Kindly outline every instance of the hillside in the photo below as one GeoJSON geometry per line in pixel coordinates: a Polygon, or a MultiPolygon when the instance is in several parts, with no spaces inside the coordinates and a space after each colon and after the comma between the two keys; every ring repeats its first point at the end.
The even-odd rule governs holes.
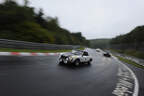
{"type": "Polygon", "coordinates": [[[111,44],[125,44],[138,43],[136,44],[141,43],[143,43],[144,41],[144,26],[139,26],[137,27],[130,32],[126,34],[118,36],[112,39],[111,44]]]}
{"type": "Polygon", "coordinates": [[[112,39],[111,44],[111,48],[115,50],[117,52],[118,52],[129,55],[144,59],[144,26],[139,26],[137,27],[130,32],[126,34],[118,36],[112,39]]]}
{"type": "Polygon", "coordinates": [[[93,39],[88,41],[90,41],[90,46],[93,48],[103,48],[101,49],[105,48],[104,49],[109,47],[109,44],[111,39],[93,39]]]}
{"type": "Polygon", "coordinates": [[[43,43],[58,44],[62,44],[81,45],[88,45],[89,43],[86,39],[86,38],[82,36],[81,32],[70,32],[69,30],[62,28],[59,24],[58,18],[56,17],[52,17],[44,15],[42,8],[41,10],[40,8],[39,12],[34,12],[35,8],[31,7],[28,6],[28,1],[26,0],[24,5],[19,5],[16,1],[10,0],[5,0],[5,2],[0,4],[0,39],[5,39],[18,40],[34,42],[43,43]]]}

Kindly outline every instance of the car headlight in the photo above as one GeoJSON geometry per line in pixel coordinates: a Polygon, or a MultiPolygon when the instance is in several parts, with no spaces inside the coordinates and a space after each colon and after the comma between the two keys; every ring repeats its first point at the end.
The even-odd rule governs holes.
{"type": "Polygon", "coordinates": [[[72,61],[73,59],[73,57],[69,57],[69,60],[72,61]]]}
{"type": "Polygon", "coordinates": [[[67,62],[69,59],[70,58],[66,58],[67,62]]]}

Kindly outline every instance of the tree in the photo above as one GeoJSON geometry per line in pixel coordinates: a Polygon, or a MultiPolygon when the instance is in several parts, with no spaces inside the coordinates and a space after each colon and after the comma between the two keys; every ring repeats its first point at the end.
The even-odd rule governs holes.
{"type": "Polygon", "coordinates": [[[35,42],[43,43],[47,43],[64,44],[72,44],[83,45],[87,45],[88,43],[88,41],[84,38],[80,32],[75,33],[71,33],[69,30],[62,28],[59,24],[58,18],[57,17],[53,17],[47,16],[47,18],[45,18],[44,14],[43,9],[40,8],[38,13],[35,12],[33,7],[29,7],[28,5],[29,1],[28,0],[24,0],[24,4],[23,6],[19,5],[16,1],[12,0],[5,0],[5,2],[1,4],[0,5],[0,38],[2,39],[6,39],[19,40],[35,42]]]}
{"type": "Polygon", "coordinates": [[[25,7],[28,6],[29,2],[28,0],[24,0],[24,5],[25,7]]]}

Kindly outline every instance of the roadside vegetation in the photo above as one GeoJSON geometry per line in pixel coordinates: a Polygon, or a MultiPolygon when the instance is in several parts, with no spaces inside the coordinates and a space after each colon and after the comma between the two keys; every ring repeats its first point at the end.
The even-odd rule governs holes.
{"type": "Polygon", "coordinates": [[[130,55],[128,56],[133,56],[139,58],[144,59],[144,52],[133,50],[121,50],[111,49],[111,51],[112,51],[123,54],[130,55]]]}
{"type": "Polygon", "coordinates": [[[29,5],[29,1],[28,0],[24,0],[24,4],[22,5],[19,4],[15,1],[17,0],[4,0],[4,2],[0,4],[0,39],[6,39],[15,40],[26,41],[42,43],[57,44],[61,44],[80,45],[89,45],[89,41],[84,37],[82,36],[81,32],[71,32],[68,30],[60,26],[59,21],[57,17],[53,17],[47,16],[44,14],[43,9],[39,9],[39,10],[40,11],[36,12],[34,7],[27,6],[29,5]]]}
{"type": "Polygon", "coordinates": [[[144,66],[141,65],[135,62],[124,58],[119,56],[116,56],[119,60],[125,63],[130,64],[139,68],[140,68],[144,69],[144,66]]]}
{"type": "Polygon", "coordinates": [[[111,44],[130,44],[135,43],[136,45],[136,47],[141,47],[137,45],[139,45],[144,42],[144,26],[139,26],[137,27],[130,32],[126,34],[117,36],[117,37],[112,39],[111,42],[111,44]]]}
{"type": "Polygon", "coordinates": [[[90,46],[93,48],[100,48],[109,50],[114,51],[119,53],[124,54],[131,56],[133,56],[139,58],[144,59],[144,26],[139,26],[137,27],[130,32],[126,34],[120,35],[114,38],[110,39],[96,39],[90,40],[90,46]]]}
{"type": "MultiPolygon", "coordinates": [[[[71,52],[72,50],[65,49],[59,50],[42,50],[30,49],[32,50],[28,49],[19,49],[5,48],[0,48],[0,52],[35,52],[46,53],[53,52],[51,53],[62,52],[71,52]]],[[[82,48],[78,48],[78,50],[84,50],[84,47],[80,47],[82,48]]]]}
{"type": "Polygon", "coordinates": [[[88,41],[90,41],[90,47],[94,48],[98,48],[105,49],[109,47],[109,44],[111,39],[93,39],[88,41]]]}
{"type": "Polygon", "coordinates": [[[139,58],[144,59],[144,26],[139,26],[137,27],[130,32],[126,34],[122,35],[120,35],[112,39],[110,43],[111,49],[112,49],[116,52],[132,56],[139,58]]]}
{"type": "Polygon", "coordinates": [[[0,52],[36,52],[45,53],[54,52],[52,53],[61,52],[70,52],[72,50],[41,50],[31,49],[33,50],[27,49],[19,49],[5,48],[0,48],[0,52]]]}

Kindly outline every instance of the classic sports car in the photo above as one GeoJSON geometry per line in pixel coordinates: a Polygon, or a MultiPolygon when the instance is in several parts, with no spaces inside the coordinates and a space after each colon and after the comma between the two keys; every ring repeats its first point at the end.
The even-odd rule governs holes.
{"type": "Polygon", "coordinates": [[[90,64],[92,62],[92,58],[93,57],[89,56],[88,52],[84,51],[76,51],[74,52],[61,54],[59,59],[59,63],[62,64],[73,64],[77,66],[81,64],[85,64],[84,63],[90,64]]]}

